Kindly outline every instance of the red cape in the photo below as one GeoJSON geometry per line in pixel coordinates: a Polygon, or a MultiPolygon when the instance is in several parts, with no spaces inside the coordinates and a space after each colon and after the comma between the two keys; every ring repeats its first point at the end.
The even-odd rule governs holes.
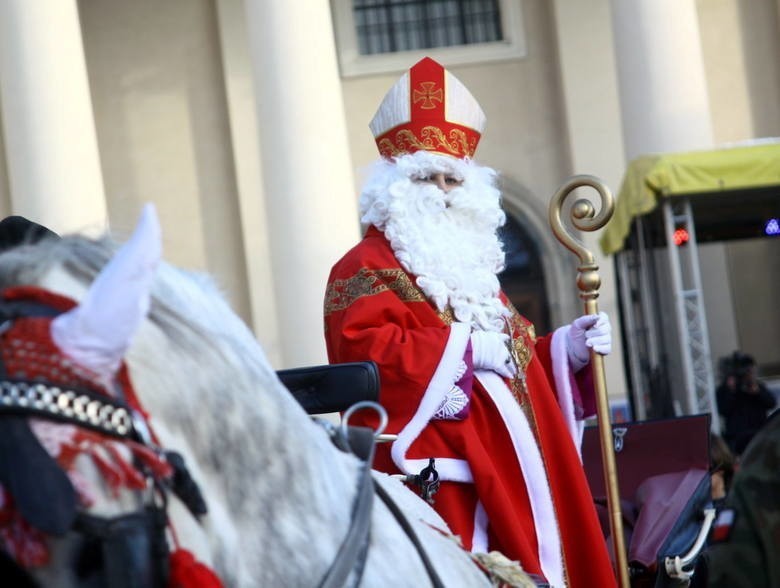
{"type": "MultiPolygon", "coordinates": [[[[512,383],[492,372],[472,371],[469,339],[470,327],[436,311],[397,261],[384,235],[372,226],[362,241],[333,266],[325,298],[325,333],[330,363],[371,360],[379,364],[381,387],[380,400],[390,416],[387,432],[400,435],[391,447],[379,446],[374,467],[389,473],[419,473],[433,456],[442,482],[433,506],[468,548],[476,551],[497,550],[521,563],[525,571],[546,576],[552,584],[586,588],[615,586],[614,576],[578,451],[579,438],[575,415],[582,416],[576,383],[568,368],[562,331],[536,340],[531,324],[515,314],[515,347],[524,358],[527,392],[512,395],[512,383]],[[454,398],[452,390],[456,381],[467,395],[467,417],[441,417],[441,405],[454,398]]],[[[376,425],[374,415],[357,413],[350,424],[376,425]]]]}

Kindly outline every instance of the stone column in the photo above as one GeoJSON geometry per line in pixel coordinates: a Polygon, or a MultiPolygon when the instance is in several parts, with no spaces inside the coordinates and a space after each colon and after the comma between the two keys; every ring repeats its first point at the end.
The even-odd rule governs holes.
{"type": "Polygon", "coordinates": [[[712,147],[713,136],[695,0],[611,0],[625,149],[628,161],[642,154],[664,151],[683,151],[712,147]]]}
{"type": "Polygon", "coordinates": [[[23,0],[7,0],[0,3],[0,90],[4,135],[13,213],[23,215],[60,233],[74,231],[100,232],[106,228],[107,209],[76,0],[58,0],[54,3],[23,0]]]}
{"type": "Polygon", "coordinates": [[[256,94],[263,181],[271,248],[274,287],[284,368],[326,362],[322,324],[323,297],[330,266],[359,239],[359,223],[330,11],[328,1],[294,2],[287,0],[246,0],[250,47],[256,94]]]}
{"type": "MultiPolygon", "coordinates": [[[[625,169],[625,161],[622,141],[619,99],[611,25],[609,0],[590,0],[586,3],[557,0],[554,4],[557,33],[557,46],[563,83],[562,90],[572,170],[572,174],[590,174],[601,178],[616,194],[625,169]]],[[[583,244],[595,255],[602,283],[598,301],[599,309],[608,313],[613,324],[613,349],[622,349],[619,303],[616,277],[612,260],[602,255],[598,243],[601,231],[594,233],[581,233],[583,244]]],[[[618,398],[624,395],[627,388],[625,368],[618,352],[614,353],[604,361],[608,390],[611,396],[618,398]]],[[[576,290],[573,273],[565,275],[573,297],[576,290]]],[[[572,316],[582,312],[582,303],[577,299],[577,306],[567,315],[572,316]]],[[[582,196],[595,198],[595,192],[583,191],[582,196]]]]}

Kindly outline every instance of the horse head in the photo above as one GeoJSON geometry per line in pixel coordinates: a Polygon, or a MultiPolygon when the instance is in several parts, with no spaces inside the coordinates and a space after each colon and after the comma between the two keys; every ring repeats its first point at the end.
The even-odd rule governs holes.
{"type": "MultiPolygon", "coordinates": [[[[74,235],[21,246],[0,255],[0,287],[6,310],[0,333],[0,347],[7,377],[52,389],[72,388],[85,413],[99,423],[124,423],[137,435],[129,446],[115,430],[45,419],[43,414],[0,415],[4,422],[21,421],[67,476],[50,473],[64,489],[70,481],[72,496],[61,499],[67,512],[44,529],[46,560],[27,561],[34,577],[45,586],[80,586],[79,558],[86,543],[70,523],[83,513],[92,520],[116,520],[153,505],[165,504],[169,523],[165,537],[191,551],[229,586],[316,586],[334,559],[351,520],[362,465],[357,458],[334,447],[325,428],[315,425],[282,385],[251,332],[231,309],[209,277],[179,269],[161,261],[160,230],[153,207],[146,207],[134,235],[120,249],[109,239],[92,240],[74,235]],[[168,491],[173,473],[168,452],[180,454],[209,511],[206,515],[168,491]],[[32,341],[48,354],[46,368],[32,374],[23,353],[11,359],[11,351],[32,341]],[[113,417],[124,406],[129,420],[113,417]],[[67,510],[74,501],[77,513],[67,510]]],[[[419,557],[385,507],[372,509],[372,531],[362,579],[369,585],[426,585],[419,557]]],[[[377,483],[387,488],[413,520],[444,576],[459,584],[490,585],[456,543],[418,520],[447,529],[435,512],[398,483],[378,475],[377,483]]],[[[14,453],[6,442],[5,454],[14,453]]]]}

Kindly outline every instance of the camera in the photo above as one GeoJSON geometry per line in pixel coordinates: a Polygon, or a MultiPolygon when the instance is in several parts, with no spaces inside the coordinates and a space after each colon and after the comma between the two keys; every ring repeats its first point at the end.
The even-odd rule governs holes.
{"type": "Polygon", "coordinates": [[[755,365],[755,360],[751,355],[743,353],[739,351],[734,351],[731,355],[721,358],[720,363],[720,369],[722,380],[725,381],[731,377],[735,378],[737,384],[736,388],[741,390],[744,378],[748,376],[755,365]]]}

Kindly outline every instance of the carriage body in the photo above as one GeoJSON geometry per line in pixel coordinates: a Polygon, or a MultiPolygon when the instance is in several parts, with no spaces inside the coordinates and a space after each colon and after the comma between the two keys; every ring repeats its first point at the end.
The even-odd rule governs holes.
{"type": "MultiPolygon", "coordinates": [[[[702,572],[701,563],[705,542],[714,514],[711,497],[710,474],[710,419],[708,414],[613,424],[612,429],[625,541],[631,584],[636,588],[687,586],[702,572]]],[[[605,483],[597,427],[587,427],[584,433],[582,451],[583,463],[606,540],[610,533],[605,495],[605,483]]]]}

